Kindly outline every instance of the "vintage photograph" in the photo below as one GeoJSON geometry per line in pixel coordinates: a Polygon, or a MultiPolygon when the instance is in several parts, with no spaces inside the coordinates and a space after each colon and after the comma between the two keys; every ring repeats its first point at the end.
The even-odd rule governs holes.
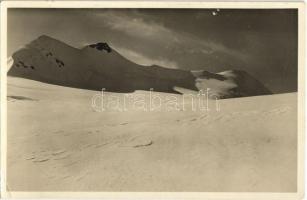
{"type": "Polygon", "coordinates": [[[6,83],[6,133],[6,152],[5,159],[7,192],[199,192],[298,193],[298,170],[298,136],[300,131],[298,110],[300,101],[299,82],[299,58],[299,9],[294,7],[288,8],[225,8],[221,7],[208,8],[59,8],[28,8],[13,7],[6,10],[6,59],[5,77],[6,83]]]}

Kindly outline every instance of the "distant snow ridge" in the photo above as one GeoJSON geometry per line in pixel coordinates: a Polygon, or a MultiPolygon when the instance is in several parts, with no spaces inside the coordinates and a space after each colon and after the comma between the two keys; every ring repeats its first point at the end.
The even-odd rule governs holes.
{"type": "Polygon", "coordinates": [[[153,89],[154,91],[174,93],[178,93],[195,92],[209,88],[211,93],[216,98],[228,98],[272,94],[264,85],[247,73],[241,70],[233,70],[217,73],[211,73],[205,70],[193,71],[187,71],[175,69],[164,68],[156,65],[147,67],[131,62],[114,50],[106,43],[101,42],[89,45],[82,49],[78,49],[70,46],[60,41],[47,36],[43,35],[13,54],[12,58],[14,61],[8,72],[9,76],[20,77],[52,84],[70,87],[93,90],[100,90],[103,88],[108,91],[115,92],[132,92],[136,90],[148,90],[153,89]]]}
{"type": "Polygon", "coordinates": [[[9,57],[7,60],[7,71],[11,70],[10,69],[13,65],[14,61],[12,57],[9,57]]]}

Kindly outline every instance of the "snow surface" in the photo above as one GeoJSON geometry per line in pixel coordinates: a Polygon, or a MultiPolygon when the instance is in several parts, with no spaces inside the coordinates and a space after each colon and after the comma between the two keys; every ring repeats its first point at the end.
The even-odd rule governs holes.
{"type": "MultiPolygon", "coordinates": [[[[58,86],[20,78],[8,77],[8,169],[7,186],[9,191],[158,191],[231,192],[296,192],[297,154],[297,93],[220,100],[220,112],[213,109],[209,111],[193,111],[189,109],[182,111],[156,111],[148,112],[130,109],[124,112],[112,111],[96,112],[91,106],[91,99],[98,91],[84,90],[58,86]]],[[[137,91],[132,94],[149,94],[145,91],[137,91]]],[[[116,95],[121,96],[126,94],[106,93],[106,96],[116,95]]],[[[163,96],[167,93],[155,93],[163,96]]]]}

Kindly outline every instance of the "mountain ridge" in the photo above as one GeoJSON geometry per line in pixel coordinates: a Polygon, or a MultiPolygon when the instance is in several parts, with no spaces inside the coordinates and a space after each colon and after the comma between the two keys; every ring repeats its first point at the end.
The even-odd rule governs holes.
{"type": "Polygon", "coordinates": [[[106,91],[117,92],[132,92],[136,90],[152,90],[161,92],[178,93],[186,93],[174,88],[183,88],[187,90],[196,91],[205,90],[209,87],[216,98],[229,98],[273,94],[263,84],[244,71],[240,70],[233,70],[217,73],[212,73],[204,70],[194,71],[189,71],[165,68],[157,65],[149,66],[145,66],[139,65],[127,59],[107,44],[101,42],[85,46],[81,49],[75,48],[59,40],[53,38],[46,35],[42,35],[28,44],[23,48],[15,52],[12,56],[14,61],[12,67],[8,72],[8,76],[20,77],[63,86],[94,90],[101,90],[103,87],[106,91]]]}

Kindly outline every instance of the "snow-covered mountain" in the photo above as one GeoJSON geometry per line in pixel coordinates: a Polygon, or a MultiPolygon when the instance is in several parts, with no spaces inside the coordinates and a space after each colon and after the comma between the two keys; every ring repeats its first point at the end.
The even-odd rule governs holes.
{"type": "Polygon", "coordinates": [[[271,94],[271,92],[261,83],[247,73],[241,70],[231,70],[214,74],[203,70],[197,71],[187,71],[176,69],[170,69],[157,66],[145,66],[139,65],[127,59],[114,50],[105,43],[92,44],[81,49],[74,48],[62,42],[47,36],[43,35],[13,54],[12,57],[14,62],[8,73],[9,76],[20,77],[57,85],[93,90],[100,90],[104,87],[106,91],[119,92],[132,92],[136,90],[148,90],[152,89],[159,92],[182,93],[210,89],[211,94],[218,98],[226,98],[252,96],[271,94]]]}

